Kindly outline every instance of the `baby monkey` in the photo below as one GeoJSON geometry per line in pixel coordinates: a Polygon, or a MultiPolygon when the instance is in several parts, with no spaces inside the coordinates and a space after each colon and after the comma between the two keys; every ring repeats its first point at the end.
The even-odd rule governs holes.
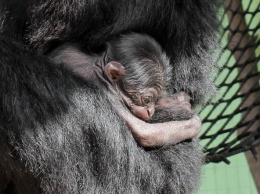
{"type": "Polygon", "coordinates": [[[184,140],[193,138],[197,135],[201,127],[200,119],[195,115],[191,108],[189,96],[184,92],[178,92],[169,97],[167,91],[170,82],[171,74],[171,68],[169,64],[169,60],[157,42],[147,35],[136,34],[132,33],[113,40],[108,42],[106,49],[101,55],[88,55],[83,52],[76,45],[68,44],[64,44],[56,49],[48,55],[55,63],[64,65],[78,76],[82,77],[84,80],[99,83],[100,87],[109,91],[108,95],[113,105],[119,114],[124,120],[133,134],[137,142],[144,147],[151,147],[175,144],[184,140]],[[120,99],[127,108],[126,108],[119,103],[120,99]]]}

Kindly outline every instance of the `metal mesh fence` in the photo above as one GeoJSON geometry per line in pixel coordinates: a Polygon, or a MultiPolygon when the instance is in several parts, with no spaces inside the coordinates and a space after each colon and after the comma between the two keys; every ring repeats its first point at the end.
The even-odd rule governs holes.
{"type": "Polygon", "coordinates": [[[222,51],[218,58],[218,62],[221,66],[215,80],[219,88],[220,97],[216,97],[200,114],[203,124],[202,132],[200,138],[205,150],[207,162],[218,162],[223,161],[229,163],[227,157],[249,150],[256,156],[256,148],[260,143],[260,87],[259,83],[260,73],[260,65],[259,61],[260,57],[260,1],[246,0],[248,1],[234,0],[226,0],[219,16],[222,27],[220,32],[219,41],[222,51]]]}

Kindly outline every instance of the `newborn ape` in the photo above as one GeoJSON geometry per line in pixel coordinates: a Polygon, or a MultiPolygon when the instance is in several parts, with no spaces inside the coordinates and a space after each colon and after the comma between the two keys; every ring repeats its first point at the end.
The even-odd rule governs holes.
{"type": "Polygon", "coordinates": [[[183,92],[176,93],[171,97],[167,97],[167,85],[170,81],[166,80],[171,78],[171,70],[168,59],[156,41],[149,36],[137,34],[130,34],[114,40],[107,43],[107,47],[105,52],[98,56],[87,55],[75,46],[67,44],[61,46],[55,49],[49,56],[55,63],[63,65],[85,80],[97,83],[103,88],[108,89],[108,95],[119,114],[125,121],[139,144],[145,147],[151,147],[169,144],[173,144],[195,137],[200,129],[200,121],[198,117],[194,115],[191,109],[189,101],[189,96],[183,92]],[[191,115],[184,121],[172,121],[176,114],[180,114],[184,111],[186,115],[191,115]],[[160,114],[167,113],[168,122],[160,123],[162,122],[160,114]],[[120,101],[136,116],[134,116],[124,107],[120,101]],[[143,122],[150,120],[153,124],[143,122]],[[151,117],[156,113],[154,119],[151,117]]]}

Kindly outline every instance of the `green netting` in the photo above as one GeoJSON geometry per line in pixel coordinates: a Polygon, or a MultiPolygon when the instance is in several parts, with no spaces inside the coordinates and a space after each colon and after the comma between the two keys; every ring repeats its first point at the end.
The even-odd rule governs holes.
{"type": "Polygon", "coordinates": [[[251,150],[254,155],[256,155],[255,147],[260,145],[260,87],[259,83],[260,73],[260,65],[259,61],[260,57],[260,1],[246,0],[248,1],[231,0],[227,0],[220,13],[220,21],[222,25],[222,30],[220,31],[219,42],[222,50],[217,62],[221,66],[215,80],[219,88],[219,96],[210,103],[200,114],[203,123],[203,128],[200,137],[205,150],[207,162],[218,162],[223,161],[228,163],[227,157],[231,156],[244,151],[251,150]]]}

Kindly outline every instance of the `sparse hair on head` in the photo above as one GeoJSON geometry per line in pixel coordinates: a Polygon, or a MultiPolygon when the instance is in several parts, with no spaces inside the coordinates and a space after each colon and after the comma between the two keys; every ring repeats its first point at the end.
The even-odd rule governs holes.
{"type": "Polygon", "coordinates": [[[126,83],[132,87],[139,89],[143,89],[149,87],[160,87],[160,89],[167,87],[170,81],[171,75],[171,68],[169,64],[169,59],[163,51],[161,47],[154,39],[147,35],[134,33],[130,33],[132,34],[123,35],[119,38],[109,42],[108,45],[108,60],[113,60],[117,61],[122,64],[125,68],[127,76],[122,80],[123,84],[126,83]]]}

